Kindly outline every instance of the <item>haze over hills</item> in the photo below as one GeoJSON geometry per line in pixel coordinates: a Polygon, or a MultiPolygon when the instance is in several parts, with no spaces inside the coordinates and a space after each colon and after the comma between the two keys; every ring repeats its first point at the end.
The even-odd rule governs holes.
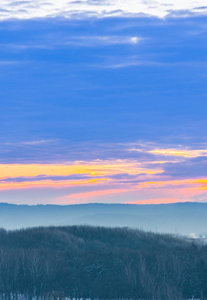
{"type": "Polygon", "coordinates": [[[143,205],[121,204],[87,204],[60,206],[61,205],[38,205],[34,206],[24,205],[17,205],[4,203],[0,203],[0,227],[7,229],[15,229],[38,226],[43,226],[88,225],[115,227],[128,227],[163,233],[176,233],[184,235],[196,235],[205,234],[207,231],[207,203],[189,203],[162,204],[158,205],[143,205]]]}

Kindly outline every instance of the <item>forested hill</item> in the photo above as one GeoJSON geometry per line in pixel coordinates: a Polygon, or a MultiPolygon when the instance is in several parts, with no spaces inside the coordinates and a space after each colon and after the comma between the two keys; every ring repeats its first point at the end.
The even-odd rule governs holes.
{"type": "Polygon", "coordinates": [[[142,299],[186,299],[193,296],[207,299],[207,246],[196,244],[191,241],[167,235],[163,235],[122,228],[112,228],[80,226],[72,226],[70,227],[44,227],[13,231],[0,230],[0,292],[9,295],[13,294],[38,295],[46,298],[52,295],[75,297],[109,299],[127,298],[142,299]]]}

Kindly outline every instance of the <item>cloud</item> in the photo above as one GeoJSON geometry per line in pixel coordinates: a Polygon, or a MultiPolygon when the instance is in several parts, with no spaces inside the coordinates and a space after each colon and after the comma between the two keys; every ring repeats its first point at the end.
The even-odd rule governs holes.
{"type": "Polygon", "coordinates": [[[19,145],[24,145],[33,146],[45,144],[48,144],[54,141],[55,140],[38,140],[34,141],[27,141],[19,143],[19,145]]]}
{"type": "Polygon", "coordinates": [[[166,163],[164,168],[165,170],[165,175],[170,176],[174,178],[190,178],[205,177],[207,173],[206,171],[207,167],[207,156],[201,156],[203,157],[189,158],[185,159],[180,162],[176,162],[175,164],[170,163],[166,163]]]}
{"type": "MultiPolygon", "coordinates": [[[[107,57],[107,60],[103,63],[99,63],[95,65],[92,65],[93,67],[105,69],[120,69],[134,67],[143,67],[167,68],[188,67],[188,68],[197,67],[202,67],[206,68],[207,65],[205,61],[195,61],[197,62],[192,61],[182,62],[184,61],[176,62],[165,62],[153,60],[147,60],[146,58],[133,56],[125,57],[117,57],[113,56],[115,57],[107,57]]],[[[140,41],[146,40],[147,39],[141,38],[140,37],[140,41]]]]}
{"type": "Polygon", "coordinates": [[[57,141],[54,139],[43,139],[41,140],[34,140],[26,141],[14,142],[16,143],[12,142],[8,142],[2,143],[6,146],[16,147],[33,146],[38,146],[51,144],[57,141]]]}
{"type": "Polygon", "coordinates": [[[138,186],[141,188],[153,187],[157,188],[167,188],[171,187],[188,186],[188,187],[193,186],[199,187],[199,189],[203,190],[207,190],[207,178],[201,178],[197,179],[188,179],[174,180],[170,180],[146,182],[140,183],[138,186]]]}
{"type": "Polygon", "coordinates": [[[14,61],[0,60],[0,66],[3,66],[16,65],[21,63],[18,61],[14,61]]]}
{"type": "Polygon", "coordinates": [[[74,186],[80,186],[89,185],[91,186],[95,184],[100,183],[107,180],[108,179],[101,178],[97,178],[99,179],[78,180],[77,181],[71,180],[65,180],[59,181],[51,180],[45,180],[29,181],[25,180],[24,182],[7,182],[1,181],[0,186],[0,191],[9,190],[24,190],[29,189],[27,190],[35,189],[52,188],[52,189],[56,188],[57,189],[62,188],[60,189],[68,188],[74,186]]]}
{"type": "MultiPolygon", "coordinates": [[[[96,201],[103,202],[108,201],[123,202],[130,201],[137,203],[146,203],[141,201],[147,201],[147,203],[158,203],[190,201],[195,201],[201,198],[204,199],[207,188],[207,178],[204,166],[202,173],[198,170],[206,163],[207,152],[204,144],[200,146],[205,148],[192,149],[179,145],[179,148],[151,143],[138,142],[132,143],[108,145],[110,157],[112,154],[111,149],[117,153],[121,151],[123,156],[125,150],[125,157],[132,157],[125,159],[121,158],[107,159],[85,160],[79,161],[77,160],[59,163],[26,163],[0,164],[0,196],[5,192],[14,192],[21,193],[26,190],[29,194],[32,190],[41,191],[51,190],[56,192],[56,203],[73,203],[92,202],[96,201]],[[184,166],[186,171],[182,173],[184,166]],[[77,190],[72,191],[73,187],[77,190]],[[128,149],[130,149],[130,156],[128,149]]],[[[45,144],[53,142],[53,140],[40,140],[23,141],[18,147],[22,147],[41,148],[45,144]]],[[[98,145],[103,149],[105,145],[98,145]]]]}
{"type": "Polygon", "coordinates": [[[123,189],[119,188],[121,189],[109,189],[93,191],[87,192],[75,193],[57,198],[56,200],[57,200],[59,204],[70,204],[87,203],[94,200],[97,201],[98,198],[105,196],[116,195],[122,193],[127,193],[132,190],[127,189],[129,188],[123,189]]]}
{"type": "MultiPolygon", "coordinates": [[[[70,46],[75,47],[98,47],[102,46],[125,45],[137,45],[143,38],[136,36],[104,35],[96,36],[90,35],[92,36],[69,36],[71,37],[60,36],[57,38],[45,37],[42,41],[38,41],[38,43],[34,42],[29,42],[22,44],[17,43],[13,44],[12,43],[4,44],[0,46],[10,50],[21,51],[33,49],[48,50],[53,50],[57,48],[66,47],[66,48],[70,46]]],[[[3,62],[7,64],[11,62],[3,62]]]]}
{"type": "Polygon", "coordinates": [[[192,14],[206,14],[207,10],[206,5],[206,1],[202,0],[181,1],[177,0],[160,0],[156,1],[148,0],[144,1],[140,0],[133,0],[123,1],[119,0],[93,1],[89,0],[73,1],[63,0],[59,1],[53,0],[44,1],[40,0],[28,1],[22,1],[2,0],[1,3],[0,20],[11,19],[20,19],[43,18],[50,17],[79,18],[83,18],[87,16],[94,16],[98,17],[113,16],[153,16],[161,18],[165,17],[168,15],[179,17],[181,17],[192,14]]]}
{"type": "Polygon", "coordinates": [[[195,149],[185,148],[184,146],[180,146],[177,148],[164,148],[156,147],[156,145],[154,144],[140,144],[139,148],[135,147],[130,148],[129,151],[140,153],[146,153],[155,155],[163,158],[167,156],[172,158],[174,157],[179,158],[196,158],[203,157],[207,156],[207,149],[195,149]]]}
{"type": "Polygon", "coordinates": [[[159,198],[157,199],[152,199],[144,200],[140,200],[133,202],[128,202],[125,204],[141,204],[139,205],[144,204],[166,204],[175,203],[182,202],[186,202],[186,199],[181,200],[178,198],[159,198]]]}
{"type": "Polygon", "coordinates": [[[33,188],[65,188],[76,185],[80,186],[85,185],[93,185],[99,183],[105,182],[105,184],[120,184],[127,186],[134,182],[140,181],[139,177],[149,179],[156,174],[160,174],[164,171],[160,168],[155,167],[151,168],[146,168],[136,161],[131,160],[113,160],[107,161],[95,160],[97,161],[85,162],[76,162],[64,164],[0,164],[0,190],[30,189],[33,188]],[[124,173],[124,176],[119,175],[124,173]]]}
{"type": "Polygon", "coordinates": [[[156,149],[148,151],[148,153],[157,154],[155,155],[172,156],[178,156],[186,158],[194,158],[203,156],[207,156],[207,150],[203,149],[204,150],[189,150],[171,149],[156,149]]]}
{"type": "Polygon", "coordinates": [[[141,37],[133,36],[115,36],[111,35],[113,36],[92,36],[72,37],[67,41],[65,41],[65,45],[82,46],[90,46],[117,45],[121,45],[128,44],[135,45],[139,43],[142,39],[141,37]]]}

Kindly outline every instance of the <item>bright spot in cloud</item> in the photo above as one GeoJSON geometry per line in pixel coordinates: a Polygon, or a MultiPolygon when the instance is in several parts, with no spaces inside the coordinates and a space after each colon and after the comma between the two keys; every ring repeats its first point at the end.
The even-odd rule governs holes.
{"type": "Polygon", "coordinates": [[[137,37],[131,37],[131,41],[133,44],[137,44],[138,43],[140,39],[137,37]]]}

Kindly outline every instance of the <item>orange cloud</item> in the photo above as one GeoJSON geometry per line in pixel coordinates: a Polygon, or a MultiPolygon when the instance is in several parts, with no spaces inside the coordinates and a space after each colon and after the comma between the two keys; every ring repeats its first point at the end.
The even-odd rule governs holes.
{"type": "Polygon", "coordinates": [[[103,190],[86,192],[71,194],[66,196],[60,197],[56,200],[58,200],[58,203],[71,203],[75,204],[76,203],[80,203],[79,199],[80,200],[86,200],[86,202],[92,198],[97,198],[101,196],[116,194],[122,193],[126,193],[131,191],[133,190],[127,189],[106,189],[108,190],[103,190]]]}
{"type": "Polygon", "coordinates": [[[80,185],[100,183],[104,181],[113,182],[118,181],[121,185],[121,180],[109,178],[118,174],[137,175],[143,174],[149,178],[151,175],[160,174],[164,171],[157,168],[153,169],[149,168],[143,168],[139,162],[127,160],[111,160],[105,161],[97,160],[90,162],[76,162],[68,164],[0,164],[0,190],[13,190],[18,189],[41,188],[57,188],[61,187],[63,188],[75,185],[80,185]],[[50,176],[56,177],[60,176],[63,177],[76,175],[79,174],[84,174],[86,179],[73,179],[62,178],[62,180],[51,179],[50,176]],[[14,178],[22,178],[21,182],[17,182],[14,178]],[[45,176],[40,180],[37,176],[45,176]],[[6,181],[9,177],[10,181],[6,181]]]}
{"type": "Polygon", "coordinates": [[[207,156],[207,150],[188,150],[170,149],[154,149],[146,152],[159,155],[170,156],[178,156],[186,158],[194,158],[202,156],[207,156]]]}
{"type": "MultiPolygon", "coordinates": [[[[157,155],[170,156],[180,157],[187,158],[194,158],[202,156],[207,156],[207,149],[188,149],[164,148],[158,148],[151,150],[146,150],[146,148],[142,149],[131,148],[129,151],[134,151],[142,153],[148,153],[157,155]]],[[[150,162],[153,163],[158,163],[162,164],[170,162],[170,163],[177,162],[175,161],[168,161],[162,160],[164,161],[150,162]]],[[[148,145],[140,145],[146,147],[151,147],[148,145]]]]}
{"type": "Polygon", "coordinates": [[[200,187],[195,186],[189,187],[185,187],[181,186],[176,188],[176,187],[171,186],[173,187],[166,187],[165,189],[159,188],[159,187],[155,189],[149,187],[143,190],[141,188],[137,194],[137,198],[132,201],[126,203],[145,204],[160,204],[182,202],[192,202],[196,201],[195,199],[196,195],[200,199],[201,195],[204,196],[203,192],[200,187]],[[143,196],[144,200],[142,200],[143,196]]]}
{"type": "Polygon", "coordinates": [[[48,180],[35,181],[15,182],[1,182],[0,185],[0,190],[14,190],[19,189],[44,188],[65,188],[76,185],[92,185],[97,183],[101,184],[100,183],[104,181],[108,181],[108,179],[101,178],[99,179],[81,180],[77,181],[67,180],[56,181],[48,180]]]}
{"type": "MultiPolygon", "coordinates": [[[[53,188],[57,189],[75,186],[88,186],[87,189],[90,188],[90,191],[78,193],[58,198],[57,201],[76,203],[85,199],[90,202],[90,199],[100,198],[107,199],[107,195],[115,195],[124,192],[130,201],[138,199],[149,199],[138,203],[157,203],[169,203],[166,201],[176,202],[189,201],[193,201],[192,197],[200,195],[207,189],[207,178],[172,180],[162,174],[164,171],[160,168],[145,168],[142,163],[132,160],[98,160],[89,162],[77,162],[65,164],[0,164],[0,191],[9,190],[15,190],[53,188]],[[78,179],[76,175],[72,180],[72,175],[78,174],[85,174],[78,179]],[[124,178],[114,175],[127,174],[124,178]],[[140,183],[135,182],[135,179],[145,181],[140,183]],[[62,176],[61,180],[54,179],[57,176],[62,176]],[[22,178],[21,182],[16,182],[18,177],[22,178]],[[134,175],[131,182],[131,177],[127,178],[127,175],[134,175]],[[45,176],[42,180],[38,179],[38,176],[45,176]],[[103,190],[94,191],[95,187],[103,190]],[[71,175],[70,179],[63,177],[71,175]],[[9,182],[4,179],[10,178],[9,182]]],[[[125,194],[120,198],[124,199],[125,194]]]]}
{"type": "Polygon", "coordinates": [[[164,172],[160,169],[152,169],[144,168],[138,163],[134,161],[121,160],[109,161],[102,161],[98,160],[90,163],[79,162],[71,164],[65,164],[61,165],[55,164],[0,164],[0,179],[12,178],[23,177],[34,177],[43,175],[46,176],[67,176],[75,174],[86,174],[92,176],[108,176],[117,174],[122,173],[126,173],[131,175],[142,174],[156,174],[164,172]]]}
{"type": "Polygon", "coordinates": [[[196,185],[200,186],[201,189],[207,189],[207,179],[186,179],[182,180],[172,180],[160,181],[144,182],[140,184],[139,185],[140,188],[146,188],[151,186],[152,187],[159,187],[172,186],[189,185],[196,185]]]}

